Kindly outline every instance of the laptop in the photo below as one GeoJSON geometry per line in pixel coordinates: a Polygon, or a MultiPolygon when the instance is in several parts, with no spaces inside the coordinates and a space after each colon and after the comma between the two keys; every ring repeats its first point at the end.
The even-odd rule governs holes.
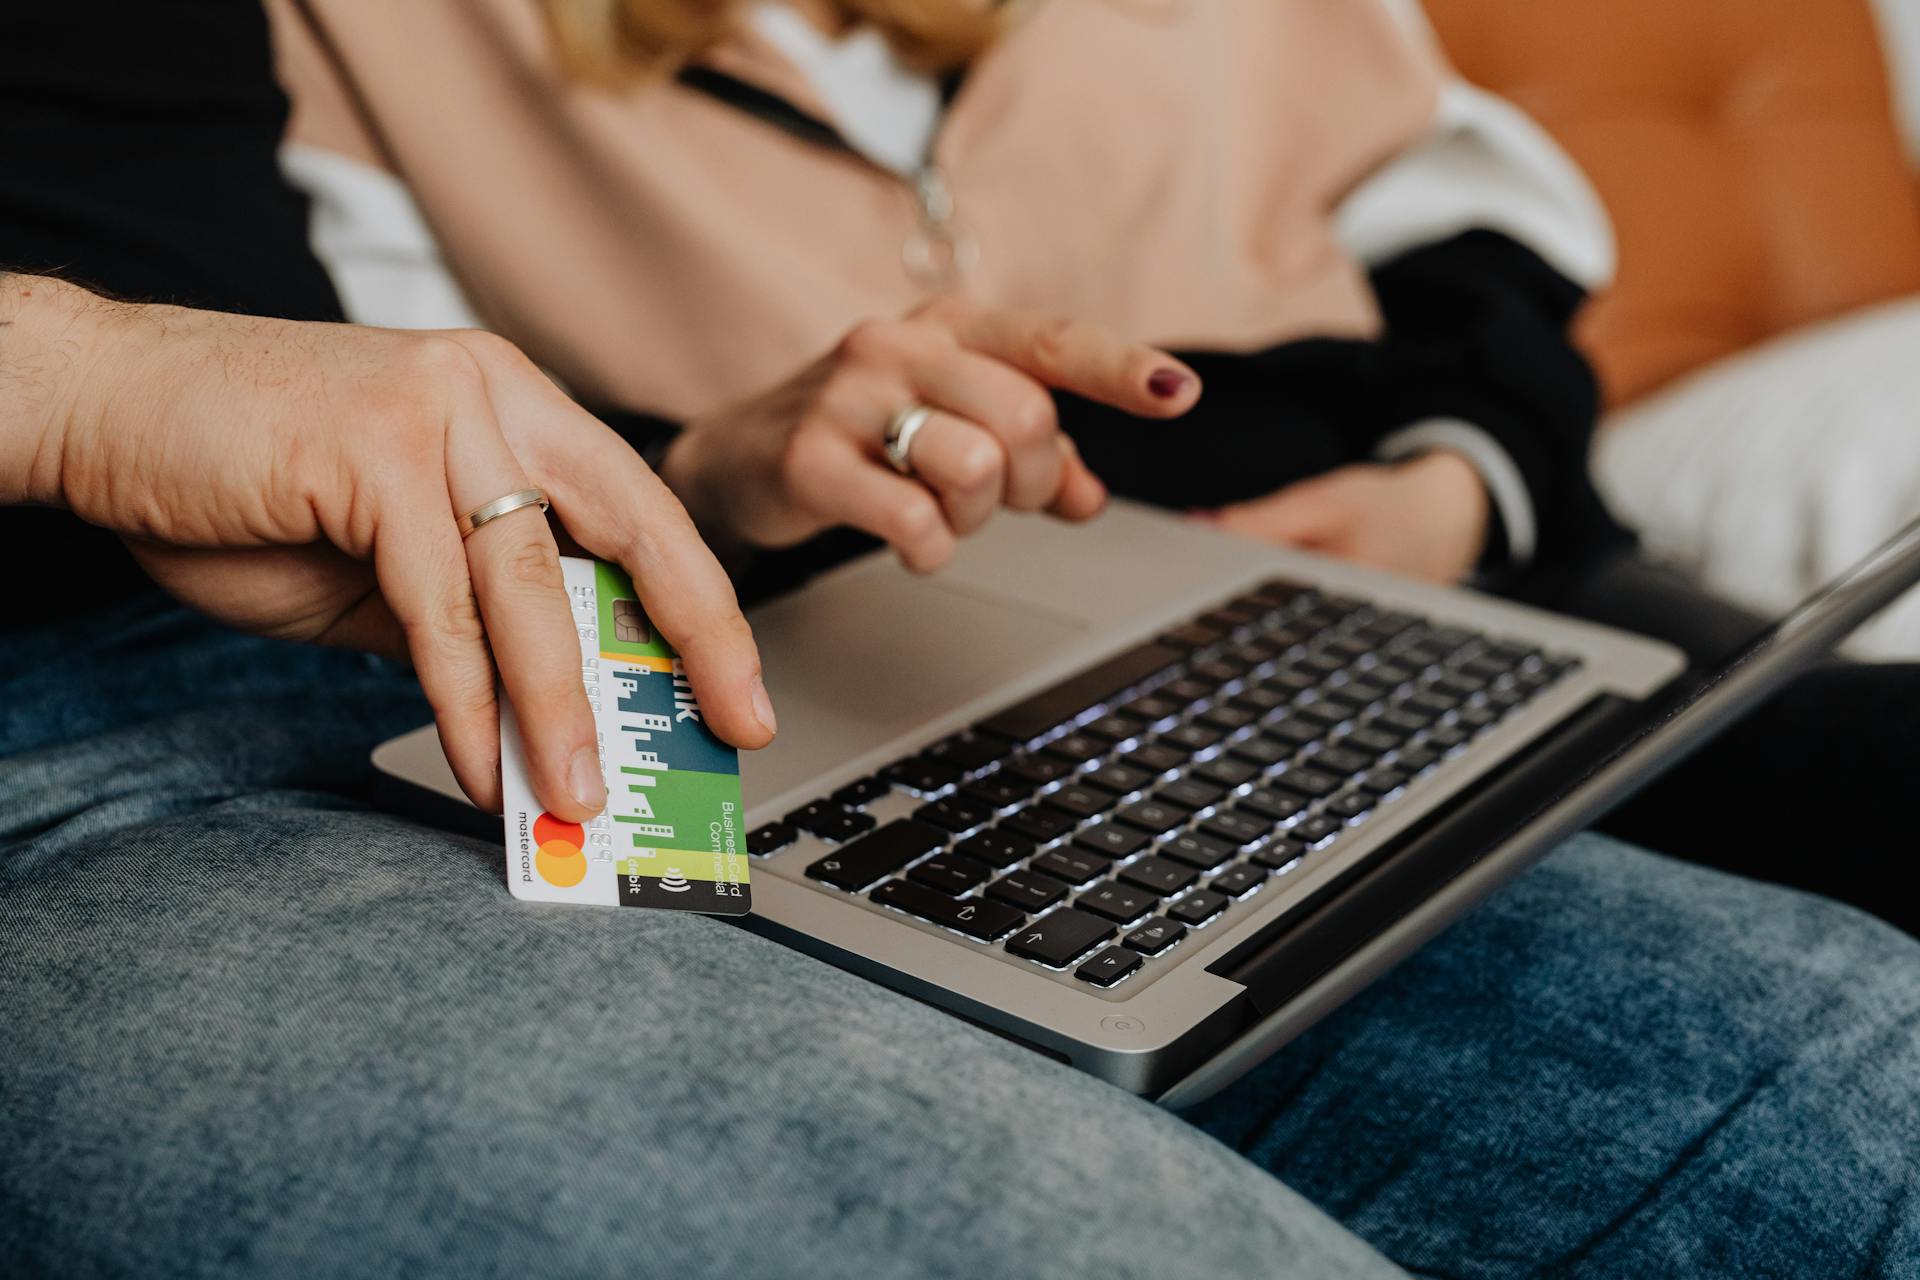
{"type": "MultiPolygon", "coordinates": [[[[779,741],[742,759],[755,906],[742,924],[1169,1106],[1191,1105],[1231,1082],[1461,916],[1487,894],[1765,697],[1920,578],[1919,522],[1718,670],[1688,673],[1682,654],[1663,643],[1482,596],[1240,540],[1145,507],[1120,502],[1086,526],[1002,515],[935,578],[911,577],[880,553],[847,564],[750,614],[782,716],[779,741]]],[[[380,746],[373,761],[407,809],[477,829],[429,726],[380,746]]]]}

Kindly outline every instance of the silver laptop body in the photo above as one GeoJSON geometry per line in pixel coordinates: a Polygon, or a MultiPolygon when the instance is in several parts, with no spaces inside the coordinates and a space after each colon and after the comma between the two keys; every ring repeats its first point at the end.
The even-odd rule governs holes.
{"type": "MultiPolygon", "coordinates": [[[[773,833],[755,860],[752,929],[939,1006],[1126,1088],[1182,1106],[1200,1100],[1304,1030],[1573,830],[1816,657],[1920,572],[1920,535],[1887,552],[1879,566],[1781,633],[1731,690],[1720,686],[1668,722],[1684,660],[1669,646],[1459,590],[1438,588],[1236,539],[1144,507],[1122,503],[1088,526],[1002,516],[936,578],[913,578],[881,554],[855,561],[751,613],[783,727],[773,747],[742,759],[749,824],[773,833]],[[1039,885],[1063,891],[1044,907],[1024,891],[1039,885]],[[1063,956],[1094,922],[1106,932],[1063,956]],[[1178,740],[1185,762],[1159,771],[1178,740]]],[[[373,760],[415,798],[461,801],[430,726],[380,746],[373,760]]]]}

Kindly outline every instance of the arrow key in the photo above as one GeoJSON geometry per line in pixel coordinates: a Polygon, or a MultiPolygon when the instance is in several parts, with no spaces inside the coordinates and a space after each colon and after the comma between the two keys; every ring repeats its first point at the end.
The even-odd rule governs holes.
{"type": "Polygon", "coordinates": [[[1077,977],[1098,987],[1111,987],[1140,968],[1143,962],[1138,954],[1120,947],[1109,947],[1078,968],[1076,972],[1077,977]]]}
{"type": "Polygon", "coordinates": [[[1060,909],[1022,928],[1006,941],[1006,949],[1010,954],[1055,968],[1063,968],[1094,946],[1114,936],[1118,929],[1110,922],[1090,914],[1071,909],[1060,909]]]}

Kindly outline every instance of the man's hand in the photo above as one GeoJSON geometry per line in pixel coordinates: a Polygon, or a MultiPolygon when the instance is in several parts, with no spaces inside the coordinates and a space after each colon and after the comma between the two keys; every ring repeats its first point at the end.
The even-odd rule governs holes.
{"type": "Polygon", "coordinates": [[[1200,396],[1199,378],[1167,355],[1065,318],[988,310],[951,298],[928,304],[902,320],[874,321],[855,328],[834,350],[769,392],[690,424],[662,460],[661,472],[715,542],[774,548],[792,545],[836,525],[851,525],[890,543],[907,567],[925,573],[942,567],[954,554],[957,539],[977,530],[1002,506],[1083,521],[1102,510],[1107,492],[1059,428],[1049,388],[1069,390],[1142,416],[1168,418],[1187,412],[1200,396]],[[912,476],[896,475],[883,456],[884,435],[894,413],[917,403],[935,410],[911,444],[912,476]]]}
{"type": "Polygon", "coordinates": [[[1435,582],[1456,583],[1471,573],[1484,551],[1490,519],[1490,502],[1474,466],[1458,454],[1441,450],[1401,463],[1352,465],[1295,484],[1267,497],[1221,509],[1209,516],[1228,530],[1258,540],[1297,547],[1435,582]]]}
{"type": "Polygon", "coordinates": [[[115,305],[59,283],[17,276],[3,282],[7,363],[0,376],[0,429],[19,434],[0,455],[0,497],[64,504],[82,518],[121,533],[155,579],[181,600],[235,625],[276,636],[353,645],[411,657],[434,710],[453,772],[477,805],[499,807],[496,683],[503,685],[524,731],[533,786],[543,806],[561,818],[584,820],[605,803],[577,641],[553,532],[534,506],[510,513],[461,538],[456,521],[484,503],[534,484],[546,490],[564,530],[586,550],[628,570],[660,632],[677,646],[714,732],[742,748],[763,746],[775,732],[756,649],[728,581],[674,496],[611,431],[578,408],[508,342],[476,332],[417,333],[231,316],[168,307],[115,305]]]}

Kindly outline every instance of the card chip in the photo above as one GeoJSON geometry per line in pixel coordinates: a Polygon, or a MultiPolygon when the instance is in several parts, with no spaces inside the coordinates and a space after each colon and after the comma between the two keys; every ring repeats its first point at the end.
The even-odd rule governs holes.
{"type": "Polygon", "coordinates": [[[616,598],[612,603],[615,637],[619,641],[627,643],[644,644],[650,643],[653,637],[647,617],[640,610],[637,601],[616,598]]]}

